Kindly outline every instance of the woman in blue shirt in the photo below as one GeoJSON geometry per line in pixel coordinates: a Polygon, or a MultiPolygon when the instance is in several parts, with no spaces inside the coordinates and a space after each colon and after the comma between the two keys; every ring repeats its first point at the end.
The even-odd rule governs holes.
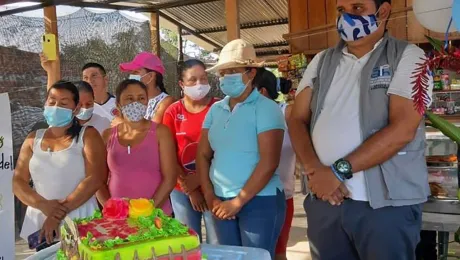
{"type": "Polygon", "coordinates": [[[217,71],[220,75],[220,87],[226,97],[212,106],[205,119],[196,159],[197,171],[201,179],[201,186],[209,209],[214,215],[213,222],[219,244],[262,248],[268,250],[274,259],[275,246],[284,221],[286,204],[282,185],[277,169],[279,163],[285,125],[283,114],[276,103],[260,94],[253,86],[252,82],[256,74],[256,68],[263,65],[255,62],[256,56],[253,46],[242,40],[234,40],[226,45],[222,50],[218,64],[209,71],[217,71]]]}

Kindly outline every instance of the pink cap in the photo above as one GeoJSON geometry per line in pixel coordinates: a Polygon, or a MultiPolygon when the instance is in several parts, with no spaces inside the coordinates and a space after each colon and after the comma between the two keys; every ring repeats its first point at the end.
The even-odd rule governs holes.
{"type": "Polygon", "coordinates": [[[143,68],[152,70],[164,75],[165,71],[165,69],[162,62],[159,58],[159,57],[152,53],[148,52],[142,52],[138,54],[137,54],[135,58],[130,62],[125,63],[121,63],[119,67],[122,72],[128,72],[136,70],[143,68]]]}

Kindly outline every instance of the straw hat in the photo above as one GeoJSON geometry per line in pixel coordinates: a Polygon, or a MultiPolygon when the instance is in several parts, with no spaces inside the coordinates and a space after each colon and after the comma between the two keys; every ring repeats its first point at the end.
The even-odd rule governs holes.
{"type": "Polygon", "coordinates": [[[230,68],[251,67],[263,67],[264,61],[260,62],[256,62],[256,53],[254,47],[249,43],[241,39],[236,39],[226,44],[222,50],[220,54],[219,59],[216,65],[206,71],[211,72],[215,72],[219,70],[230,68]]]}

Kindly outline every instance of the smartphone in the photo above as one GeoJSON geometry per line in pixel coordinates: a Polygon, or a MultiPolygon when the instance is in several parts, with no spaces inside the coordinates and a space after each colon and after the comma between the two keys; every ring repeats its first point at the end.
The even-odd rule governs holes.
{"type": "MultiPolygon", "coordinates": [[[[41,230],[38,230],[38,231],[28,236],[28,241],[29,249],[32,249],[45,248],[52,245],[53,243],[49,245],[46,242],[46,238],[44,237],[41,238],[41,241],[39,241],[39,237],[41,230]]],[[[56,232],[53,232],[53,239],[56,238],[56,232]]]]}
{"type": "Polygon", "coordinates": [[[53,61],[57,59],[57,55],[56,36],[53,34],[44,34],[42,38],[42,44],[43,52],[47,58],[48,60],[53,61]]]}

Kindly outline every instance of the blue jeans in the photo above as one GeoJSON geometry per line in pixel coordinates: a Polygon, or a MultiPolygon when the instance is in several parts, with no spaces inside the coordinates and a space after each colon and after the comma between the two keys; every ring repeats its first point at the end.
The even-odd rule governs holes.
{"type": "MultiPolygon", "coordinates": [[[[221,220],[213,216],[213,220],[218,242],[221,245],[252,247],[265,249],[270,252],[273,260],[274,258],[276,244],[284,222],[286,210],[286,202],[284,192],[277,190],[277,195],[271,196],[256,196],[247,203],[236,216],[236,220],[221,220]]],[[[224,201],[233,198],[219,198],[224,201]]]]}
{"type": "Polygon", "coordinates": [[[212,213],[208,211],[203,213],[194,210],[189,199],[188,195],[182,192],[177,190],[173,190],[170,196],[175,217],[175,218],[195,231],[199,236],[201,242],[202,242],[201,221],[203,217],[206,229],[206,243],[211,244],[217,244],[217,241],[214,229],[212,224],[212,213]]]}

